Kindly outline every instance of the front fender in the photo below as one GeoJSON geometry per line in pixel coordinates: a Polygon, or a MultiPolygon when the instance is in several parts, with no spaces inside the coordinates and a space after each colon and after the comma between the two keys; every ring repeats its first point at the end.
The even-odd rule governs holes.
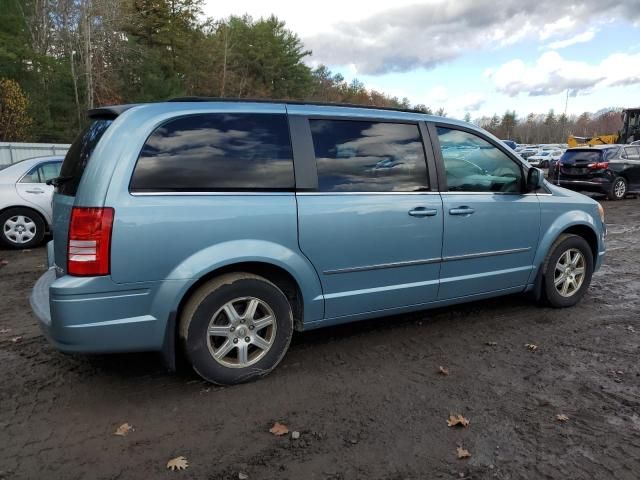
{"type": "Polygon", "coordinates": [[[324,317],[324,303],[321,286],[317,273],[311,263],[299,252],[290,249],[282,245],[271,242],[258,240],[234,240],[213,245],[197,252],[184,260],[169,274],[168,279],[188,279],[177,292],[172,292],[175,297],[173,303],[175,310],[186,292],[201,278],[220,268],[239,263],[248,262],[258,262],[272,265],[282,268],[294,278],[302,292],[305,322],[320,320],[324,317]]]}
{"type": "Polygon", "coordinates": [[[600,220],[595,218],[587,212],[580,210],[571,210],[557,217],[550,225],[543,229],[544,233],[539,243],[534,262],[534,271],[533,269],[528,283],[532,283],[541,268],[544,261],[551,247],[555,241],[563,232],[572,227],[577,226],[585,226],[591,229],[598,239],[598,248],[599,252],[593,252],[596,255],[603,250],[602,240],[598,226],[600,220]]]}

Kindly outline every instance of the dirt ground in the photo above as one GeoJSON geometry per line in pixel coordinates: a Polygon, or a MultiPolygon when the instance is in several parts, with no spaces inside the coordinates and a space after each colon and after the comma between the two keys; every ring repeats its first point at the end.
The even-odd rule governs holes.
{"type": "Polygon", "coordinates": [[[639,479],[640,469],[640,199],[604,203],[609,226],[608,254],[585,299],[575,309],[559,310],[538,307],[526,298],[516,296],[299,334],[281,365],[268,377],[256,383],[224,388],[210,386],[190,372],[167,373],[155,354],[88,357],[59,354],[42,337],[27,302],[31,287],[44,268],[44,248],[26,252],[0,251],[8,264],[0,268],[0,479],[332,479],[639,479]],[[301,433],[299,439],[272,436],[268,430],[276,420],[301,433]],[[189,468],[184,471],[167,471],[167,460],[182,455],[188,458],[189,468]],[[447,427],[447,416],[460,413],[470,420],[468,428],[447,427]],[[112,434],[125,421],[135,428],[125,438],[112,434]],[[456,447],[468,448],[471,458],[457,459],[456,447]],[[440,366],[448,367],[449,376],[437,373],[440,366]],[[568,415],[568,421],[558,421],[557,414],[568,415]],[[533,353],[527,343],[539,346],[533,353]]]}

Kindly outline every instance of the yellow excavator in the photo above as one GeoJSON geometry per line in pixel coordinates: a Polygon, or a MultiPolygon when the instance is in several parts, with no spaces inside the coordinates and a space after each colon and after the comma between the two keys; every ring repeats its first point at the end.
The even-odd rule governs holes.
{"type": "Polygon", "coordinates": [[[593,136],[594,137],[581,137],[570,135],[567,141],[569,147],[587,146],[609,144],[625,144],[640,140],[640,108],[624,109],[622,114],[623,124],[622,128],[617,134],[593,136]]]}

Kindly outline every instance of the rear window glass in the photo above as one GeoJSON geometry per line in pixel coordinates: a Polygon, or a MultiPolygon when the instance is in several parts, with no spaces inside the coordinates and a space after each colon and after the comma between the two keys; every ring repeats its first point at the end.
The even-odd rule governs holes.
{"type": "Polygon", "coordinates": [[[428,190],[426,162],[422,139],[417,125],[380,122],[343,120],[310,120],[318,174],[319,190],[325,192],[411,192],[428,190]]]}
{"type": "Polygon", "coordinates": [[[244,191],[248,190],[271,191],[293,190],[295,185],[292,153],[286,116],[279,114],[197,114],[174,119],[159,127],[150,135],[142,149],[129,187],[132,192],[178,191],[244,191]]]}
{"type": "Polygon", "coordinates": [[[76,139],[71,146],[63,162],[60,174],[57,190],[60,194],[71,196],[75,196],[76,192],[84,171],[95,148],[102,136],[114,120],[108,119],[99,119],[93,121],[76,139]]]}
{"type": "Polygon", "coordinates": [[[564,153],[561,159],[562,162],[573,162],[577,161],[598,162],[602,157],[602,150],[569,150],[564,153]]]}

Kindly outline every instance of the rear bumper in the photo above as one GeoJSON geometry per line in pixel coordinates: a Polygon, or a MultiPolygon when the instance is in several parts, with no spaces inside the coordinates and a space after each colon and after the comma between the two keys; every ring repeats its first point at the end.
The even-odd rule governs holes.
{"type": "Polygon", "coordinates": [[[58,349],[65,352],[90,353],[105,353],[151,351],[160,351],[164,349],[165,336],[174,298],[181,288],[182,283],[167,282],[121,285],[113,283],[108,277],[95,277],[85,278],[66,276],[57,279],[54,266],[39,278],[34,287],[30,299],[32,310],[39,320],[41,329],[49,341],[58,349]]]}
{"type": "Polygon", "coordinates": [[[570,180],[561,178],[558,182],[557,178],[550,181],[554,184],[575,191],[586,191],[600,193],[607,193],[611,187],[611,182],[606,179],[582,180],[570,180]]]}

